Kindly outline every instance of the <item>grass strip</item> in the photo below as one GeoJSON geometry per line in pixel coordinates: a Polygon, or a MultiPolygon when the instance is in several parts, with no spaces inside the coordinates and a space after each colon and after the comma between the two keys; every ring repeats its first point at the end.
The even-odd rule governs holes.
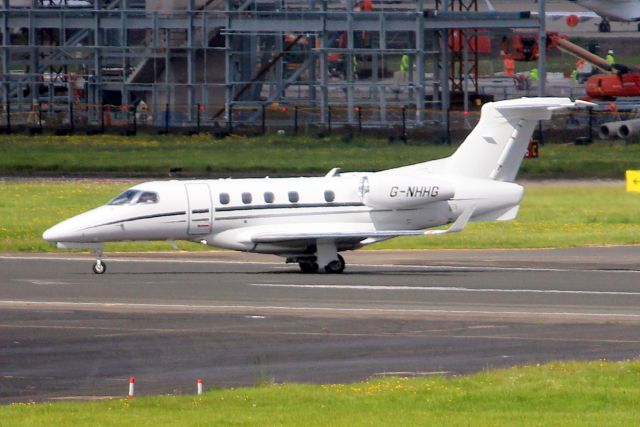
{"type": "MultiPolygon", "coordinates": [[[[574,184],[532,184],[525,185],[526,193],[517,221],[505,222],[471,223],[463,233],[434,237],[399,238],[371,246],[375,249],[503,248],[521,248],[572,247],[594,245],[619,245],[640,244],[640,194],[626,193],[622,185],[574,184]]],[[[57,250],[55,246],[41,239],[42,232],[59,221],[102,204],[133,184],[133,182],[88,180],[72,181],[5,181],[0,183],[0,252],[48,252],[57,250]]],[[[106,244],[109,251],[145,251],[172,250],[166,242],[147,243],[122,243],[106,244]]],[[[201,245],[179,242],[181,248],[187,250],[206,250],[210,248],[201,245]]]]}
{"type": "Polygon", "coordinates": [[[59,137],[53,136],[31,137],[17,135],[9,137],[0,136],[0,175],[23,175],[49,173],[54,174],[74,173],[79,174],[108,173],[133,176],[167,175],[170,169],[181,169],[181,173],[202,176],[233,174],[322,174],[335,167],[340,167],[349,170],[381,170],[450,154],[454,149],[449,146],[390,145],[385,139],[358,139],[348,142],[342,141],[339,136],[321,139],[308,137],[270,136],[251,138],[234,136],[219,140],[207,135],[191,136],[162,136],[142,135],[128,138],[112,135],[84,136],[80,135],[59,137]]]}
{"type": "Polygon", "coordinates": [[[286,384],[210,391],[200,396],[163,396],[81,403],[14,404],[0,408],[0,426],[39,426],[43,425],[72,426],[96,425],[105,426],[127,425],[144,426],[170,425],[175,426],[220,425],[327,426],[393,425],[398,426],[434,425],[459,426],[624,426],[637,425],[640,418],[640,362],[561,362],[491,371],[463,377],[393,378],[376,379],[354,384],[316,385],[286,384]]]}
{"type": "MultiPolygon", "coordinates": [[[[448,156],[455,150],[455,146],[428,144],[415,140],[407,144],[390,144],[382,138],[358,137],[346,142],[337,134],[326,138],[269,135],[253,138],[232,136],[223,140],[217,140],[208,135],[188,136],[165,136],[141,135],[134,137],[124,137],[113,135],[38,136],[32,137],[21,135],[0,136],[0,175],[23,176],[49,174],[61,175],[68,174],[86,175],[109,174],[116,176],[167,176],[170,170],[179,169],[184,176],[197,176],[258,175],[262,174],[279,175],[324,174],[335,166],[347,171],[376,171],[448,156]]],[[[580,146],[569,144],[548,144],[540,148],[540,158],[525,161],[521,173],[521,177],[556,178],[606,178],[623,179],[626,169],[640,169],[640,144],[607,143],[580,146]]]]}

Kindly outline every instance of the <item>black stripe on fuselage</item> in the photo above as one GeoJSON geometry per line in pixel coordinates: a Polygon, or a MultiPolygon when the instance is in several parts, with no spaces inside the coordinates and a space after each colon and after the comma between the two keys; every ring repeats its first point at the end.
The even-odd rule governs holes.
{"type": "Polygon", "coordinates": [[[358,201],[357,203],[311,203],[303,204],[299,203],[283,204],[249,205],[244,206],[222,207],[217,207],[215,212],[226,212],[239,211],[256,210],[279,209],[288,209],[311,208],[322,208],[345,207],[362,207],[366,205],[358,201]]]}
{"type": "Polygon", "coordinates": [[[177,216],[186,215],[186,211],[179,211],[177,212],[173,212],[157,214],[141,216],[124,219],[101,224],[86,228],[88,229],[102,226],[113,225],[128,222],[136,221],[140,220],[157,218],[177,216]]]}

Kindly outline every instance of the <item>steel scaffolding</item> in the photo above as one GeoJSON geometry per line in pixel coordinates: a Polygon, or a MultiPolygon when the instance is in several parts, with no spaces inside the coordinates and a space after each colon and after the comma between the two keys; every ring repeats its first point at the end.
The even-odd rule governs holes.
{"type": "Polygon", "coordinates": [[[366,126],[385,126],[398,123],[401,115],[409,111],[408,126],[421,126],[431,123],[446,123],[446,113],[450,107],[451,74],[449,31],[457,28],[470,35],[474,29],[541,28],[540,20],[525,13],[480,12],[453,8],[453,0],[438,0],[436,5],[425,0],[372,6],[371,1],[283,0],[107,0],[81,1],[65,0],[0,0],[1,98],[5,125],[14,112],[14,120],[33,121],[35,110],[47,120],[79,121],[89,126],[108,121],[135,118],[151,125],[193,126],[195,121],[204,125],[258,124],[268,112],[272,121],[289,120],[294,106],[296,118],[312,127],[361,123],[364,114],[366,126]],[[406,55],[410,66],[400,66],[406,55]]]}

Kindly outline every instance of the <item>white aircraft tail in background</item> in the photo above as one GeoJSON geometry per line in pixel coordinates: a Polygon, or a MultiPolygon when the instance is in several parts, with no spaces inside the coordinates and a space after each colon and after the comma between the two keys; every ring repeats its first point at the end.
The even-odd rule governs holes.
{"type": "Polygon", "coordinates": [[[43,238],[65,248],[86,248],[95,250],[99,256],[93,268],[95,273],[105,273],[106,265],[101,259],[104,242],[144,240],[185,240],[228,249],[279,255],[299,265],[302,272],[341,273],[346,264],[339,252],[357,249],[373,243],[399,236],[428,236],[462,231],[468,221],[510,220],[516,217],[523,195],[523,187],[514,183],[536,123],[551,118],[553,111],[591,104],[566,98],[524,98],[484,104],[480,121],[454,154],[446,158],[379,172],[360,172],[342,173],[336,168],[323,177],[297,178],[232,179],[146,182],[129,189],[105,205],[63,221],[44,232],[43,238]],[[451,223],[448,229],[430,229],[451,223]]]}
{"type": "Polygon", "coordinates": [[[610,21],[629,22],[640,21],[640,0],[568,0],[594,12],[599,16],[610,21]]]}
{"type": "MultiPolygon", "coordinates": [[[[546,11],[546,17],[550,19],[566,19],[568,23],[572,20],[576,24],[579,22],[584,22],[595,19],[601,19],[598,28],[600,32],[611,32],[610,21],[621,22],[633,22],[640,21],[640,0],[566,0],[589,10],[587,11],[546,11]]],[[[492,12],[496,10],[491,0],[485,0],[488,10],[492,12]]],[[[532,15],[536,16],[538,11],[533,11],[532,15]]]]}

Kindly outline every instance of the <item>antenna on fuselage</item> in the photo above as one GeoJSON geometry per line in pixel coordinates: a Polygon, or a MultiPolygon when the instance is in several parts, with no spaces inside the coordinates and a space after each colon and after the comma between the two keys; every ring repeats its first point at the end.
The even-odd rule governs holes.
{"type": "Polygon", "coordinates": [[[332,169],[324,176],[327,177],[334,177],[339,175],[342,169],[337,167],[332,169]]]}

